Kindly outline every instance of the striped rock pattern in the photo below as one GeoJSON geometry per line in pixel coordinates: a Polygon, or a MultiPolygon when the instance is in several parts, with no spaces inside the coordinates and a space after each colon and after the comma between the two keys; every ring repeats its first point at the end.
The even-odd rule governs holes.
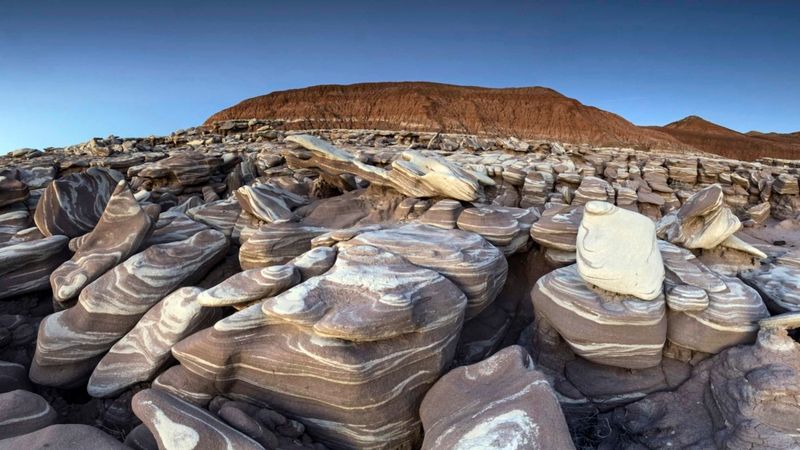
{"type": "Polygon", "coordinates": [[[340,248],[363,245],[374,246],[404,257],[410,262],[418,266],[434,270],[452,281],[466,296],[468,300],[465,316],[467,320],[475,316],[494,300],[502,289],[508,270],[508,264],[501,252],[478,235],[460,230],[446,231],[426,225],[411,224],[400,227],[361,233],[351,239],[338,244],[340,248]]]}
{"type": "Polygon", "coordinates": [[[197,407],[165,392],[152,389],[148,389],[139,392],[133,397],[132,404],[133,411],[155,437],[159,449],[168,450],[200,449],[231,450],[264,450],[262,446],[247,436],[222,422],[207,411],[197,407]]]}
{"type": "Polygon", "coordinates": [[[755,288],[761,295],[771,312],[778,313],[793,311],[800,311],[800,264],[794,262],[789,258],[780,257],[771,262],[763,264],[758,268],[743,272],[739,275],[747,284],[755,288]]]}
{"type": "Polygon", "coordinates": [[[137,166],[137,170],[128,170],[128,177],[136,175],[143,178],[160,179],[169,187],[181,187],[202,184],[208,182],[212,173],[222,164],[222,159],[216,156],[194,152],[182,152],[157,161],[145,164],[141,167],[137,166]]]}
{"type": "Polygon", "coordinates": [[[667,333],[667,323],[665,303],[663,295],[647,302],[631,296],[622,296],[590,288],[579,275],[576,264],[555,270],[540,278],[531,294],[535,315],[544,319],[556,329],[576,354],[596,363],[633,369],[652,367],[659,364],[667,333]]]}
{"type": "Polygon", "coordinates": [[[5,439],[35,431],[53,424],[57,419],[57,413],[44,398],[32,392],[24,390],[16,390],[0,394],[0,439],[5,439]]]}
{"type": "Polygon", "coordinates": [[[577,265],[579,273],[585,281],[605,290],[624,295],[631,295],[644,300],[651,300],[660,297],[665,274],[662,259],[656,242],[655,227],[652,221],[643,215],[622,209],[606,202],[592,201],[587,203],[577,236],[577,265]]]}
{"type": "Polygon", "coordinates": [[[153,226],[153,230],[142,245],[142,249],[150,246],[184,240],[189,238],[202,231],[210,229],[209,227],[188,217],[184,212],[170,210],[159,215],[157,220],[153,226]]]}
{"type": "Polygon", "coordinates": [[[288,265],[295,267],[300,274],[301,280],[304,281],[312,277],[320,275],[328,271],[333,265],[336,259],[338,249],[330,247],[317,247],[306,252],[290,261],[288,265]]]}
{"type": "Polygon", "coordinates": [[[231,306],[249,303],[264,298],[276,295],[297,284],[301,281],[300,272],[293,266],[288,264],[255,269],[251,269],[240,272],[232,276],[221,283],[199,294],[197,299],[199,304],[209,307],[231,306]]]}
{"type": "Polygon", "coordinates": [[[49,278],[55,300],[63,303],[77,296],[84,287],[129,256],[137,251],[151,229],[152,219],[134,198],[125,181],[121,181],[111,196],[104,212],[94,229],[81,242],[73,257],[55,270],[49,278]]]}
{"type": "Polygon", "coordinates": [[[31,379],[40,384],[51,386],[68,386],[81,381],[87,376],[102,355],[108,351],[115,342],[129,332],[149,309],[165,296],[182,284],[191,282],[201,276],[224,255],[228,245],[227,240],[219,231],[207,230],[183,241],[153,246],[131,257],[103,275],[82,291],[75,307],[47,316],[40,325],[36,351],[30,373],[31,379]]]}
{"type": "Polygon", "coordinates": [[[456,228],[458,219],[463,209],[464,209],[460,202],[455,200],[445,199],[434,203],[420,218],[418,222],[444,229],[452,229],[456,228]]]}
{"type": "Polygon", "coordinates": [[[197,297],[203,291],[199,288],[185,287],[172,292],[144,314],[131,331],[113,345],[107,354],[103,357],[94,370],[89,380],[87,388],[88,393],[94,397],[110,397],[137,383],[152,380],[169,358],[172,346],[184,338],[206,325],[211,325],[210,320],[217,316],[212,310],[202,307],[197,297]]]}
{"type": "Polygon", "coordinates": [[[520,346],[509,346],[482,362],[467,366],[459,367],[448,372],[426,394],[420,409],[425,435],[422,449],[465,449],[472,448],[520,450],[536,448],[549,449],[574,449],[570,435],[555,393],[543,374],[535,370],[533,362],[526,352],[520,346]]]}
{"type": "Polygon", "coordinates": [[[531,226],[539,217],[538,210],[518,208],[494,206],[487,205],[465,209],[459,216],[457,223],[459,229],[476,233],[482,236],[493,245],[501,249],[506,256],[522,251],[527,250],[531,226]]]}
{"type": "Polygon", "coordinates": [[[467,201],[475,201],[483,197],[482,185],[495,185],[491,178],[467,170],[442,158],[427,156],[415,151],[405,151],[391,164],[392,170],[388,170],[362,162],[348,152],[337,148],[322,139],[309,135],[294,135],[286,138],[286,142],[290,142],[301,146],[308,150],[308,154],[296,153],[285,155],[289,164],[298,167],[314,167],[331,174],[353,174],[377,185],[391,187],[407,197],[443,197],[467,201]]]}
{"type": "Polygon", "coordinates": [[[73,237],[80,236],[92,230],[100,219],[111,196],[118,182],[122,180],[122,175],[115,171],[98,168],[90,168],[86,172],[78,173],[59,178],[48,185],[37,205],[33,220],[45,236],[62,235],[73,237]]]}
{"type": "Polygon", "coordinates": [[[327,232],[329,229],[289,222],[263,225],[251,235],[247,239],[240,247],[239,258],[240,264],[243,269],[261,268],[285,263],[311,249],[311,240],[327,232]]]}
{"type": "Polygon", "coordinates": [[[29,187],[23,182],[16,178],[18,174],[8,171],[0,172],[0,207],[2,207],[23,201],[29,196],[29,187]]]}
{"type": "Polygon", "coordinates": [[[462,322],[467,300],[455,285],[434,271],[410,264],[402,257],[372,246],[354,245],[339,250],[336,262],[330,270],[259,304],[255,304],[180,342],[173,349],[173,355],[182,363],[159,376],[155,385],[198,403],[207,403],[216,393],[275,408],[303,422],[312,435],[335,447],[394,448],[413,445],[420,437],[418,406],[425,392],[451,361],[462,322]]]}
{"type": "Polygon", "coordinates": [[[754,342],[758,331],[758,321],[770,316],[767,309],[758,293],[753,289],[737,278],[721,276],[726,286],[724,291],[708,293],[708,307],[701,311],[669,310],[669,340],[678,346],[697,351],[714,354],[732,346],[754,342]]]}
{"type": "Polygon", "coordinates": [[[701,311],[706,309],[709,305],[709,300],[708,293],[704,290],[695,286],[685,285],[677,285],[670,288],[666,291],[666,299],[669,309],[675,311],[701,311]]]}
{"type": "Polygon", "coordinates": [[[667,283],[674,285],[684,284],[696,287],[708,292],[722,292],[727,288],[725,283],[720,276],[710,270],[695,257],[690,251],[670,243],[666,241],[658,240],[657,244],[660,250],[665,269],[667,283]]]}
{"type": "Polygon", "coordinates": [[[69,258],[67,247],[69,239],[65,236],[57,235],[29,241],[11,241],[0,244],[0,284],[3,288],[0,292],[0,299],[48,288],[50,275],[61,263],[69,258]]]}
{"type": "Polygon", "coordinates": [[[289,221],[293,218],[292,210],[303,205],[308,204],[308,199],[292,193],[281,188],[268,184],[259,184],[250,186],[243,186],[234,192],[242,209],[262,221],[268,223],[289,221]]]}
{"type": "Polygon", "coordinates": [[[222,232],[230,238],[236,222],[241,211],[241,207],[238,201],[234,197],[222,200],[218,200],[189,209],[186,214],[192,219],[222,232]]]}
{"type": "Polygon", "coordinates": [[[584,209],[582,206],[576,207],[566,205],[564,206],[555,206],[544,210],[539,220],[534,223],[530,230],[530,234],[534,241],[545,247],[571,252],[576,251],[576,245],[578,229],[584,213],[584,209]]]}

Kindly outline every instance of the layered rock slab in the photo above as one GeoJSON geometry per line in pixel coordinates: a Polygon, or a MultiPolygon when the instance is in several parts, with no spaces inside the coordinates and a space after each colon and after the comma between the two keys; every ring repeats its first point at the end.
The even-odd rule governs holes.
{"type": "Polygon", "coordinates": [[[211,310],[203,307],[197,297],[203,291],[199,288],[185,287],[171,293],[145,313],[129,333],[114,344],[94,369],[87,386],[88,393],[94,397],[107,397],[112,396],[137,383],[151,380],[169,359],[172,346],[205,325],[217,315],[211,310]]]}
{"type": "Polygon", "coordinates": [[[152,219],[134,198],[126,182],[121,181],[116,187],[109,200],[103,213],[94,229],[85,237],[81,237],[81,244],[71,259],[57,268],[50,277],[54,300],[64,302],[76,296],[87,285],[136,251],[144,241],[152,227],[152,219]]]}
{"type": "Polygon", "coordinates": [[[11,241],[0,244],[0,286],[4,286],[0,293],[0,299],[48,288],[50,274],[66,260],[70,257],[67,248],[69,239],[65,236],[56,235],[28,241],[15,242],[11,241]]]}
{"type": "Polygon", "coordinates": [[[153,246],[131,257],[93,282],[82,291],[77,304],[70,309],[58,312],[45,318],[40,325],[36,351],[30,373],[31,379],[40,384],[51,386],[69,386],[82,381],[103,354],[119,339],[131,330],[148,309],[177,287],[205,273],[226,251],[228,243],[223,234],[214,230],[205,230],[186,240],[153,246]]]}
{"type": "Polygon", "coordinates": [[[468,300],[465,319],[469,319],[475,316],[494,300],[502,289],[508,272],[508,264],[502,253],[479,235],[459,230],[444,230],[427,225],[409,224],[402,227],[363,232],[350,239],[339,243],[339,247],[366,245],[377,247],[402,256],[415,265],[436,271],[452,281],[466,296],[468,300]]]}
{"type": "Polygon", "coordinates": [[[646,301],[630,296],[622,296],[589,287],[580,276],[576,264],[553,271],[539,279],[531,294],[535,313],[538,319],[546,320],[564,339],[576,354],[597,363],[633,369],[640,369],[658,365],[661,360],[662,350],[667,334],[667,318],[663,294],[655,299],[646,301]]]}
{"type": "Polygon", "coordinates": [[[567,425],[555,394],[544,375],[536,370],[528,354],[520,346],[511,346],[478,363],[453,369],[441,378],[426,394],[419,410],[426,436],[421,449],[451,449],[484,448],[522,449],[539,448],[568,449],[574,448],[567,425]]]}
{"type": "Polygon", "coordinates": [[[91,168],[83,172],[65,176],[53,181],[45,189],[37,205],[34,220],[37,226],[45,236],[64,235],[70,238],[80,236],[92,230],[100,219],[117,183],[123,179],[122,175],[112,170],[96,168],[91,168]]]}
{"type": "Polygon", "coordinates": [[[337,448],[392,448],[411,445],[421,439],[417,409],[423,395],[452,359],[467,300],[463,293],[449,280],[436,272],[411,264],[404,258],[377,247],[362,244],[340,248],[336,262],[330,270],[261,303],[255,304],[182,341],[173,348],[173,354],[182,364],[157,378],[155,385],[198,403],[208,402],[216,393],[275,408],[305,423],[314,436],[337,448]]]}
{"type": "Polygon", "coordinates": [[[197,449],[204,448],[226,450],[263,450],[262,446],[244,434],[222,422],[207,411],[180,399],[168,393],[159,390],[147,389],[136,394],[133,398],[132,403],[133,411],[151,432],[158,444],[159,449],[168,450],[197,449]]]}

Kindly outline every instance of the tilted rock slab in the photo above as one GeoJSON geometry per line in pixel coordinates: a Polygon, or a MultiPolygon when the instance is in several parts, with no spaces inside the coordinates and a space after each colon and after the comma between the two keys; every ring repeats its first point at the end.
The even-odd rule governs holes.
{"type": "Polygon", "coordinates": [[[348,173],[358,176],[374,184],[393,188],[407,197],[443,197],[467,201],[475,201],[483,197],[482,185],[495,185],[494,181],[488,177],[462,168],[446,160],[427,156],[415,151],[405,151],[400,154],[399,158],[392,162],[392,171],[365,163],[349,153],[335,147],[322,139],[309,135],[294,135],[286,137],[285,141],[298,144],[312,153],[302,158],[297,155],[287,155],[287,161],[292,165],[303,167],[315,167],[328,173],[336,175],[348,173]]]}
{"type": "Polygon", "coordinates": [[[487,205],[483,206],[465,209],[458,218],[457,224],[459,229],[479,234],[502,251],[507,256],[517,252],[527,250],[531,226],[539,217],[538,211],[534,209],[528,209],[487,205]]]}
{"type": "Polygon", "coordinates": [[[721,244],[742,227],[741,223],[731,210],[724,205],[724,194],[720,185],[714,184],[696,193],[686,201],[676,213],[669,214],[660,220],[657,225],[659,236],[673,243],[691,249],[711,249],[721,244]]]}
{"type": "Polygon", "coordinates": [[[97,168],[91,168],[83,172],[70,175],[55,180],[48,185],[37,205],[33,220],[45,236],[64,235],[70,238],[80,236],[92,230],[100,219],[117,183],[123,179],[122,175],[112,170],[97,168]]]}
{"type": "Polygon", "coordinates": [[[241,267],[246,270],[284,264],[311,249],[313,239],[329,231],[325,228],[304,225],[298,223],[289,222],[263,225],[256,231],[240,246],[239,259],[241,267]]]}
{"type": "Polygon", "coordinates": [[[129,448],[110,435],[93,426],[80,424],[55,424],[30,433],[6,439],[0,440],[0,450],[37,449],[63,449],[67,450],[88,449],[119,450],[130,450],[129,448]]]}
{"type": "Polygon", "coordinates": [[[51,386],[70,386],[83,380],[93,368],[99,358],[119,339],[131,330],[145,313],[156,303],[180,285],[204,274],[226,251],[228,242],[222,233],[214,230],[207,230],[183,241],[153,246],[131,257],[93,282],[82,291],[75,307],[47,316],[40,325],[36,351],[30,373],[31,379],[40,384],[51,386]]]}
{"type": "Polygon", "coordinates": [[[372,246],[356,245],[340,249],[335,264],[330,270],[259,304],[255,304],[180,342],[173,349],[173,355],[182,363],[159,376],[154,385],[197,403],[207,403],[214,395],[221,394],[274,408],[304,423],[313,436],[336,448],[394,448],[412,446],[421,439],[418,407],[423,395],[452,360],[467,301],[465,296],[454,284],[436,272],[411,264],[402,257],[372,246]]]}
{"type": "Polygon", "coordinates": [[[580,276],[576,264],[555,270],[540,278],[531,294],[535,313],[552,325],[570,346],[575,353],[591,361],[602,364],[633,369],[652,367],[660,363],[667,332],[667,320],[664,296],[646,301],[630,296],[621,296],[589,287],[580,276]]]}
{"type": "Polygon", "coordinates": [[[475,316],[494,300],[502,289],[508,272],[508,264],[501,252],[478,235],[460,230],[444,230],[425,225],[411,224],[405,226],[361,233],[351,239],[337,244],[341,248],[363,245],[374,246],[404,257],[413,264],[436,271],[450,280],[467,296],[468,302],[465,316],[467,320],[475,316]]]}
{"type": "Polygon", "coordinates": [[[592,201],[587,203],[577,236],[577,265],[579,273],[584,280],[607,291],[625,295],[631,295],[644,300],[651,300],[660,297],[665,274],[661,255],[656,242],[655,226],[652,221],[643,215],[622,209],[605,202],[592,201]]]}
{"type": "Polygon", "coordinates": [[[15,242],[11,241],[0,244],[0,287],[0,299],[48,288],[50,273],[70,257],[67,248],[69,239],[65,236],[57,235],[29,241],[15,242]]]}
{"type": "Polygon", "coordinates": [[[198,330],[216,316],[213,310],[203,307],[197,298],[203,289],[192,287],[185,287],[172,292],[144,314],[131,331],[113,345],[94,370],[89,380],[87,388],[88,393],[94,397],[110,397],[137,383],[151,380],[169,359],[172,346],[187,336],[198,330]]]}
{"type": "Polygon", "coordinates": [[[161,450],[207,449],[232,450],[263,450],[262,446],[247,436],[222,422],[207,411],[184,401],[168,393],[152,389],[139,391],[132,399],[132,407],[135,414],[147,427],[155,438],[161,450]]]}
{"type": "Polygon", "coordinates": [[[545,449],[574,449],[568,428],[554,391],[542,373],[537,371],[529,355],[520,346],[511,346],[478,363],[453,369],[441,378],[426,394],[420,409],[425,435],[422,449],[498,449],[519,450],[540,448],[545,449]]]}
{"type": "Polygon", "coordinates": [[[308,199],[275,186],[268,184],[257,184],[259,185],[244,186],[235,191],[235,195],[244,211],[267,223],[289,221],[293,218],[292,210],[298,207],[309,203],[308,199]]]}
{"type": "Polygon", "coordinates": [[[83,288],[133,253],[137,251],[152,227],[152,222],[146,211],[142,208],[133,196],[125,181],[121,181],[114,190],[98,223],[90,234],[83,239],[73,258],[60,266],[49,276],[54,299],[62,303],[78,295],[83,288]]]}

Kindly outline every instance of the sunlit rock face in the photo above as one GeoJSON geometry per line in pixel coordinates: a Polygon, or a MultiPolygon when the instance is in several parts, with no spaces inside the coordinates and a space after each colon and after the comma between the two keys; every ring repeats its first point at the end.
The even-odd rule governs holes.
{"type": "Polygon", "coordinates": [[[661,295],[662,285],[664,278],[664,268],[659,249],[656,243],[655,227],[651,220],[642,215],[619,208],[607,202],[590,201],[586,206],[577,237],[577,265],[579,273],[584,280],[602,289],[624,295],[630,295],[645,300],[651,300],[661,295]]]}
{"type": "Polygon", "coordinates": [[[442,377],[427,393],[421,405],[420,413],[425,431],[424,449],[498,448],[519,450],[535,448],[550,448],[567,449],[574,448],[556,396],[543,374],[536,371],[529,356],[521,347],[513,346],[504,349],[484,361],[452,370],[442,377]]]}
{"type": "Polygon", "coordinates": [[[456,285],[435,271],[411,264],[404,258],[379,247],[351,242],[341,249],[331,269],[280,294],[253,305],[182,341],[173,348],[173,354],[182,363],[157,379],[155,385],[202,405],[218,393],[271,406],[305,423],[314,435],[337,447],[388,448],[411,445],[422,437],[417,409],[425,392],[447,366],[452,358],[468,300],[456,285]]]}

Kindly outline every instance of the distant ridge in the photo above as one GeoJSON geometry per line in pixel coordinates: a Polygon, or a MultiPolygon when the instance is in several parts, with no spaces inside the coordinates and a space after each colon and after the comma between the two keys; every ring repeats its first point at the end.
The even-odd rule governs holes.
{"type": "Polygon", "coordinates": [[[582,103],[546,87],[491,88],[423,82],[381,82],[346,85],[323,85],[277,92],[248,99],[209,117],[205,123],[236,119],[262,119],[283,120],[287,129],[327,129],[332,128],[431,131],[550,140],[579,144],[671,150],[704,151],[728,157],[752,160],[761,157],[800,158],[800,133],[786,134],[752,132],[746,135],[720,126],[696,116],[691,116],[665,126],[640,127],[615,114],[582,103]]]}
{"type": "Polygon", "coordinates": [[[746,134],[720,126],[697,116],[690,116],[662,127],[647,127],[654,130],[664,132],[685,143],[700,150],[736,159],[751,160],[761,157],[770,157],[790,159],[800,158],[800,137],[799,133],[787,134],[750,132],[746,134]]]}

